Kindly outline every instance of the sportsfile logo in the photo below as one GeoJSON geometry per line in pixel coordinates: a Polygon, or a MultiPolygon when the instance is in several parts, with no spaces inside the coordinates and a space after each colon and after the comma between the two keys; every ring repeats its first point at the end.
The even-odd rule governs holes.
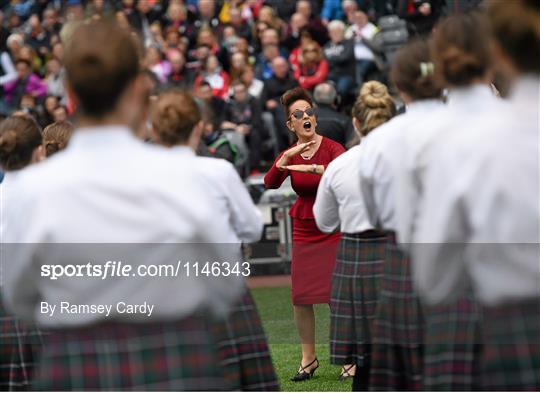
{"type": "Polygon", "coordinates": [[[220,262],[216,261],[212,262],[199,262],[183,261],[179,260],[176,264],[140,264],[135,267],[131,264],[120,261],[113,261],[109,260],[103,264],[96,264],[89,262],[85,264],[46,264],[41,266],[41,277],[47,278],[51,280],[57,280],[64,277],[84,277],[105,279],[110,278],[145,277],[197,277],[201,276],[210,277],[220,277],[239,276],[248,277],[251,273],[251,267],[249,262],[220,262]]]}

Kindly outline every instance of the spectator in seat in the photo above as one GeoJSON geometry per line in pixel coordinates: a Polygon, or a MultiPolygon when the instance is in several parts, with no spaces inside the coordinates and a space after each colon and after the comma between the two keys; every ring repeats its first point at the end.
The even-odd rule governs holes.
{"type": "Polygon", "coordinates": [[[64,122],[68,120],[68,114],[67,109],[65,106],[61,105],[59,105],[54,111],[53,113],[55,122],[64,122]]]}
{"type": "Polygon", "coordinates": [[[241,71],[239,77],[240,81],[246,86],[250,95],[258,100],[260,100],[264,86],[264,82],[256,78],[255,77],[255,73],[253,65],[245,65],[241,71]]]}
{"type": "Polygon", "coordinates": [[[354,53],[356,61],[356,85],[361,86],[365,81],[368,72],[376,66],[374,61],[375,57],[371,49],[366,45],[366,41],[371,41],[377,32],[377,27],[370,22],[369,21],[367,14],[359,10],[354,12],[354,24],[347,29],[345,36],[347,38],[352,38],[354,41],[354,53]]]}
{"type": "Polygon", "coordinates": [[[161,83],[165,83],[171,71],[171,67],[169,62],[163,58],[163,55],[159,48],[155,46],[151,46],[146,49],[146,56],[145,60],[147,68],[151,70],[157,77],[161,83]]]}
{"type": "Polygon", "coordinates": [[[171,64],[171,73],[168,77],[167,83],[168,87],[172,87],[177,88],[186,89],[190,88],[193,82],[193,76],[190,70],[186,69],[185,64],[186,62],[185,57],[181,52],[177,50],[172,50],[169,55],[169,60],[171,64]]]}
{"type": "Polygon", "coordinates": [[[15,81],[10,82],[4,86],[4,96],[5,100],[8,105],[16,106],[26,92],[37,98],[41,98],[45,96],[47,92],[47,86],[37,74],[32,73],[31,64],[27,59],[19,59],[16,63],[16,69],[18,77],[15,81]]]}
{"type": "Polygon", "coordinates": [[[314,91],[314,99],[317,106],[315,110],[318,125],[317,132],[321,135],[340,143],[344,148],[354,135],[354,130],[351,118],[342,114],[337,111],[338,93],[335,86],[330,81],[317,85],[314,91]]]}
{"type": "Polygon", "coordinates": [[[222,99],[214,96],[213,93],[212,88],[209,82],[203,80],[199,85],[195,87],[195,96],[199,99],[204,102],[209,109],[213,116],[213,129],[218,130],[222,122],[225,109],[225,101],[222,99]]]}
{"type": "Polygon", "coordinates": [[[348,27],[354,24],[354,15],[355,13],[358,9],[358,4],[356,0],[343,0],[342,5],[343,12],[345,17],[345,21],[348,27]]]}
{"type": "Polygon", "coordinates": [[[300,13],[296,12],[291,17],[286,31],[285,38],[282,44],[290,51],[291,51],[300,46],[300,42],[302,29],[306,28],[308,21],[304,15],[300,13]]]}
{"type": "Polygon", "coordinates": [[[329,21],[336,20],[341,20],[343,17],[343,12],[342,5],[340,0],[324,0],[321,15],[322,20],[323,24],[328,25],[329,21]]]}
{"type": "Polygon", "coordinates": [[[212,92],[214,96],[223,99],[226,97],[229,87],[229,76],[222,68],[216,56],[211,54],[207,59],[200,73],[196,78],[194,84],[197,88],[203,80],[208,82],[212,88],[212,92]]]}
{"type": "Polygon", "coordinates": [[[235,51],[230,57],[230,66],[228,71],[230,77],[232,81],[238,79],[245,66],[248,64],[248,60],[245,54],[242,52],[235,51]]]}
{"type": "Polygon", "coordinates": [[[282,57],[277,57],[272,62],[273,76],[264,82],[264,86],[261,98],[261,102],[263,106],[263,120],[266,127],[269,131],[273,139],[275,139],[276,153],[285,150],[289,145],[289,132],[285,124],[286,120],[285,115],[279,102],[280,97],[287,91],[292,89],[298,86],[298,82],[294,78],[288,64],[287,60],[282,57]]]}
{"type": "Polygon", "coordinates": [[[327,60],[324,58],[322,50],[319,44],[315,41],[309,41],[302,46],[301,58],[299,60],[299,66],[294,71],[294,77],[302,88],[312,91],[316,85],[326,80],[328,75],[329,69],[327,60]]]}
{"type": "Polygon", "coordinates": [[[296,12],[303,14],[308,21],[307,28],[314,40],[318,42],[322,46],[326,44],[329,40],[328,36],[328,32],[326,27],[323,23],[320,17],[316,15],[313,11],[312,4],[309,0],[300,0],[296,2],[296,12]]]}
{"type": "Polygon", "coordinates": [[[442,13],[443,6],[446,2],[442,0],[398,0],[395,8],[396,12],[399,16],[407,21],[407,27],[410,35],[420,35],[425,36],[431,33],[433,27],[441,15],[442,13]]]}
{"type": "Polygon", "coordinates": [[[221,129],[229,129],[244,136],[249,149],[249,154],[250,168],[252,172],[259,170],[261,151],[261,136],[263,132],[260,107],[256,99],[248,94],[246,86],[240,81],[235,81],[232,86],[233,94],[229,102],[226,103],[223,121],[221,125],[221,129]]]}
{"type": "Polygon", "coordinates": [[[46,65],[47,71],[46,81],[48,93],[62,98],[66,97],[65,76],[65,71],[59,59],[53,57],[48,61],[46,65]]]}
{"type": "Polygon", "coordinates": [[[324,54],[327,60],[330,69],[328,79],[336,83],[337,93],[342,97],[347,96],[351,91],[355,85],[354,44],[352,40],[345,39],[345,24],[339,20],[335,20],[328,23],[328,28],[331,41],[326,44],[324,48],[324,54]]]}
{"type": "Polygon", "coordinates": [[[43,128],[54,122],[54,110],[60,105],[60,101],[58,97],[54,95],[48,94],[45,98],[43,102],[43,109],[41,115],[38,120],[39,125],[43,128]]]}
{"type": "Polygon", "coordinates": [[[251,41],[252,34],[250,24],[246,22],[242,16],[242,13],[240,9],[236,7],[232,7],[229,11],[230,20],[229,22],[229,26],[232,26],[235,30],[238,36],[243,37],[251,41]]]}
{"type": "Polygon", "coordinates": [[[274,59],[280,56],[280,51],[278,46],[273,44],[269,44],[264,46],[261,53],[258,58],[256,68],[256,77],[264,81],[271,78],[273,75],[272,67],[271,64],[274,59]]]}

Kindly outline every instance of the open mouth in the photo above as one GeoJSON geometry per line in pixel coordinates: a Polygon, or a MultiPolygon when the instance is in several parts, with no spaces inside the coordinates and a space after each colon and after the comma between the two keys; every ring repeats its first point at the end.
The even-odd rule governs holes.
{"type": "Polygon", "coordinates": [[[311,123],[310,121],[306,121],[303,123],[303,127],[306,131],[307,130],[311,129],[311,123]]]}

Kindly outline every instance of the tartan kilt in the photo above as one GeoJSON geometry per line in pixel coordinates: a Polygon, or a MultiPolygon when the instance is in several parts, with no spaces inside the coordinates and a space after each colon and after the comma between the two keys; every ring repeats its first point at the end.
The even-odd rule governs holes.
{"type": "Polygon", "coordinates": [[[226,321],[214,324],[214,331],[216,335],[223,373],[230,385],[232,390],[253,391],[279,391],[279,386],[277,378],[272,362],[266,337],[256,306],[249,290],[247,288],[240,301],[235,305],[226,321]]]}
{"type": "Polygon", "coordinates": [[[471,295],[466,295],[449,304],[428,307],[424,308],[426,323],[424,369],[424,386],[426,390],[435,391],[463,391],[480,390],[480,366],[481,338],[480,334],[481,308],[476,299],[471,295]]]}
{"type": "Polygon", "coordinates": [[[363,365],[365,356],[369,356],[372,340],[372,325],[378,300],[379,282],[382,272],[385,249],[387,239],[385,233],[374,233],[373,237],[368,238],[363,234],[353,234],[343,233],[337,255],[337,259],[333,274],[330,307],[330,359],[333,364],[354,364],[363,365]]]}
{"type": "Polygon", "coordinates": [[[29,324],[24,323],[17,318],[7,314],[2,304],[1,295],[0,297],[0,391],[10,391],[29,390],[31,383],[33,370],[38,360],[42,345],[42,333],[36,328],[29,324]]]}
{"type": "Polygon", "coordinates": [[[483,312],[483,323],[482,328],[484,348],[482,355],[482,389],[490,391],[540,391],[540,297],[526,302],[510,304],[496,307],[484,307],[483,312]]]}
{"type": "Polygon", "coordinates": [[[373,332],[373,349],[370,377],[370,388],[377,391],[412,390],[421,390],[423,386],[422,382],[423,374],[423,349],[424,318],[419,299],[413,287],[411,268],[411,261],[397,246],[394,235],[390,234],[386,249],[384,267],[379,298],[373,332]]]}
{"type": "Polygon", "coordinates": [[[46,338],[40,363],[37,369],[33,389],[38,390],[57,391],[148,390],[170,391],[189,390],[223,390],[229,388],[221,370],[214,336],[207,320],[199,317],[192,316],[175,322],[164,322],[133,324],[117,322],[110,322],[78,328],[52,331],[46,338]]]}

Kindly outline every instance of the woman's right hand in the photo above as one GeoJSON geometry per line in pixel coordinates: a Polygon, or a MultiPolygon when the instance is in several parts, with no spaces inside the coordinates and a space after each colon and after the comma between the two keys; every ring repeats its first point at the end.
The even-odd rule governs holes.
{"type": "Polygon", "coordinates": [[[276,166],[281,172],[287,169],[286,167],[288,164],[289,159],[308,150],[312,145],[316,144],[316,140],[304,143],[300,143],[284,152],[280,159],[276,162],[276,166]]]}

